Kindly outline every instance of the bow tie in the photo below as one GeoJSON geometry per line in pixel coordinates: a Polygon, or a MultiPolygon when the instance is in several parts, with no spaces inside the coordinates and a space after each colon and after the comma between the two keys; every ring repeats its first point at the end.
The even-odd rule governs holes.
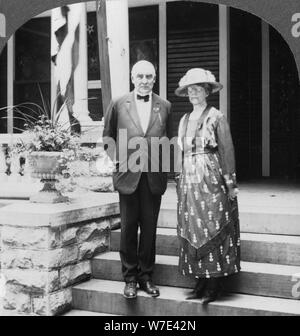
{"type": "Polygon", "coordinates": [[[150,96],[148,95],[142,96],[138,94],[137,95],[137,99],[140,100],[144,100],[144,102],[148,102],[150,98],[150,96]]]}

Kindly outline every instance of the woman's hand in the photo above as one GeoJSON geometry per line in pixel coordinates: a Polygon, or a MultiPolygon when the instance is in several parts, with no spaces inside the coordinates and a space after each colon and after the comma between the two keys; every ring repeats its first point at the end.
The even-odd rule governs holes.
{"type": "Polygon", "coordinates": [[[174,178],[176,186],[176,191],[179,187],[181,175],[181,173],[175,173],[175,177],[174,178]]]}
{"type": "Polygon", "coordinates": [[[182,173],[178,172],[174,174],[174,177],[175,181],[180,179],[181,178],[181,174],[182,173]]]}
{"type": "Polygon", "coordinates": [[[228,191],[228,196],[231,201],[233,201],[237,196],[239,191],[238,188],[229,188],[228,191]]]}

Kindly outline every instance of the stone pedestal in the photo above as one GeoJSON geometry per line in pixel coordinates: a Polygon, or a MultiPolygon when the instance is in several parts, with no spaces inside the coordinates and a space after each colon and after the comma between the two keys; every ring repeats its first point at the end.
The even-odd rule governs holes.
{"type": "Polygon", "coordinates": [[[0,209],[1,251],[1,273],[5,280],[2,315],[42,315],[47,316],[58,315],[72,308],[72,285],[89,279],[91,275],[91,268],[90,259],[97,254],[106,251],[109,247],[111,226],[115,225],[119,212],[119,208],[117,194],[106,194],[87,201],[85,197],[70,200],[70,204],[35,204],[27,202],[8,205],[0,209]]]}
{"type": "Polygon", "coordinates": [[[63,203],[67,202],[69,200],[68,197],[64,196],[56,189],[55,184],[57,180],[41,180],[44,184],[43,189],[38,192],[38,193],[31,196],[30,198],[30,202],[35,203],[47,203],[45,204],[63,203]]]}

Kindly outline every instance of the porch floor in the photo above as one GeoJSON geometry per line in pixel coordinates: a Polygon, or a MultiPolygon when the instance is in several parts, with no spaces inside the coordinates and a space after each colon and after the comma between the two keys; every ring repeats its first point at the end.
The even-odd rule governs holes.
{"type": "MultiPolygon", "coordinates": [[[[241,211],[269,212],[287,214],[300,214],[300,182],[293,183],[284,181],[252,181],[250,182],[243,182],[239,183],[239,193],[238,197],[239,207],[241,211]]],[[[10,203],[19,202],[23,202],[28,199],[30,195],[40,189],[40,184],[38,183],[31,184],[17,181],[15,182],[5,182],[1,181],[0,188],[0,207],[10,203]]],[[[176,208],[176,204],[177,200],[175,183],[170,181],[167,190],[162,199],[162,207],[172,209],[176,208]]],[[[98,197],[102,198],[105,193],[106,197],[108,193],[88,192],[89,196],[96,200],[98,197]]],[[[70,193],[69,196],[74,198],[75,194],[70,193]]],[[[76,192],[76,197],[82,196],[85,194],[79,195],[76,192]]],[[[118,199],[117,197],[112,199],[118,199]]]]}
{"type": "MultiPolygon", "coordinates": [[[[300,183],[298,182],[293,183],[284,181],[258,181],[244,182],[239,183],[239,193],[238,197],[239,209],[242,210],[261,212],[259,211],[281,213],[300,214],[300,183]]],[[[177,198],[176,196],[175,183],[169,183],[168,188],[162,200],[162,207],[173,208],[176,204],[177,198]]]]}

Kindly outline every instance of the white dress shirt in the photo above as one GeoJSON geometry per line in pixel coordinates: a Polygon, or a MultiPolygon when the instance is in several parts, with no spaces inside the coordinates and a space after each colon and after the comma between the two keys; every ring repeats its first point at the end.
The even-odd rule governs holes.
{"type": "Polygon", "coordinates": [[[138,100],[137,97],[137,93],[135,90],[135,96],[134,94],[137,110],[137,111],[140,121],[140,123],[144,132],[144,134],[146,133],[149,123],[151,114],[152,98],[152,92],[149,93],[149,100],[150,101],[146,102],[143,100],[138,100]]]}

